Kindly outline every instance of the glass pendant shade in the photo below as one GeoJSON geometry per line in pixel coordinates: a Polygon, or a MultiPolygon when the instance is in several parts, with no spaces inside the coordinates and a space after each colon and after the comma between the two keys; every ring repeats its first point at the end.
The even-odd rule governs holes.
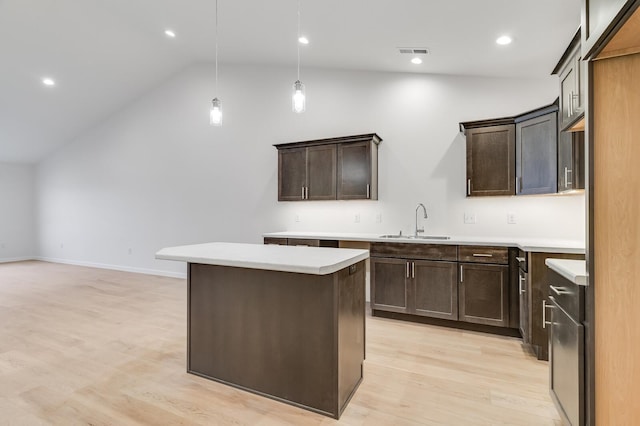
{"type": "Polygon", "coordinates": [[[217,98],[212,99],[212,105],[210,111],[210,124],[214,126],[222,126],[222,114],[221,101],[217,98]]]}
{"type": "Polygon", "coordinates": [[[306,98],[305,87],[303,83],[299,80],[294,83],[293,87],[292,104],[292,108],[295,113],[301,113],[305,111],[306,105],[306,98]]]}

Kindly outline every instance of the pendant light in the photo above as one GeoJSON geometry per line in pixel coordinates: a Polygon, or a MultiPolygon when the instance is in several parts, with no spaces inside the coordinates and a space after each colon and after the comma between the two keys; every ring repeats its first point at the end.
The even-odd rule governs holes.
{"type": "MultiPolygon", "coordinates": [[[[210,112],[210,124],[214,126],[222,126],[222,112],[221,101],[216,97],[213,98],[211,107],[210,112]]],[[[215,0],[215,93],[218,94],[218,0],[215,0]]]]}
{"type": "Polygon", "coordinates": [[[292,108],[295,113],[301,113],[305,111],[306,103],[306,97],[305,88],[304,84],[300,80],[300,42],[299,40],[301,36],[300,31],[300,0],[297,0],[297,40],[298,38],[297,47],[297,79],[293,85],[292,104],[292,108]]]}

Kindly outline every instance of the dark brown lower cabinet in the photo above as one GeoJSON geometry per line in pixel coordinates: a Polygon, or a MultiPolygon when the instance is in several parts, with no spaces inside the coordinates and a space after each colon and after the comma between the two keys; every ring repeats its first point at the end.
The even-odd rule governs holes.
{"type": "Polygon", "coordinates": [[[371,263],[372,309],[393,312],[414,314],[423,316],[453,320],[457,320],[458,316],[457,298],[458,294],[456,262],[431,261],[423,260],[371,257],[371,263]]]}
{"type": "Polygon", "coordinates": [[[411,269],[413,273],[411,281],[410,290],[413,290],[414,313],[418,315],[453,320],[458,320],[458,307],[457,262],[451,262],[427,261],[422,260],[413,260],[411,269]]]}
{"type": "Polygon", "coordinates": [[[509,326],[509,266],[503,265],[464,263],[460,263],[459,286],[459,320],[473,323],[504,327],[509,326]]]}
{"type": "Polygon", "coordinates": [[[371,305],[372,309],[403,313],[409,313],[407,301],[407,278],[409,274],[409,270],[408,261],[404,259],[370,257],[370,264],[371,296],[371,305]]]}

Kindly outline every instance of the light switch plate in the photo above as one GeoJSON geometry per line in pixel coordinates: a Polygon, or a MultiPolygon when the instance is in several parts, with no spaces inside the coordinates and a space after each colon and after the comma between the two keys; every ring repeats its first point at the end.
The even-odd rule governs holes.
{"type": "Polygon", "coordinates": [[[517,222],[516,214],[512,212],[508,212],[510,213],[507,213],[507,223],[510,224],[516,224],[517,222]]]}

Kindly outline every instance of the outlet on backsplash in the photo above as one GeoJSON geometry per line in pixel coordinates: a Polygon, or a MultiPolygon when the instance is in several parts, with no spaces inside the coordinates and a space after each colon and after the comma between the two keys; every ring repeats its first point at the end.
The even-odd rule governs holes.
{"type": "Polygon", "coordinates": [[[464,223],[467,224],[476,224],[476,214],[474,213],[465,212],[464,215],[464,223]]]}

